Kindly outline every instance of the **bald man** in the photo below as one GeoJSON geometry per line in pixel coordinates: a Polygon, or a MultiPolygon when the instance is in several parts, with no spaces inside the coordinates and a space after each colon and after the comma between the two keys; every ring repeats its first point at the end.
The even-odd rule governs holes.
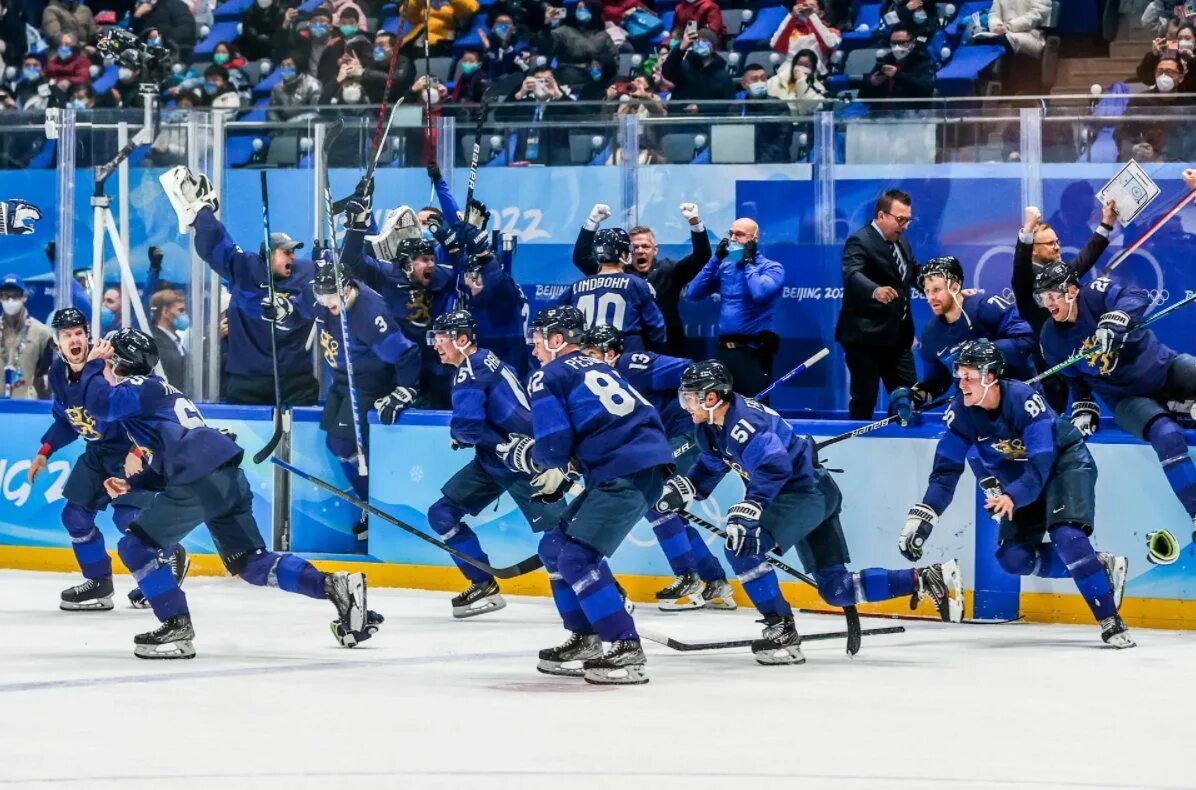
{"type": "Polygon", "coordinates": [[[721,240],[712,258],[690,284],[686,292],[686,298],[697,301],[716,293],[721,297],[717,358],[727,366],[732,375],[734,391],[752,398],[770,383],[772,364],[780,339],[770,328],[775,306],[783,288],[784,270],[780,264],[759,254],[759,229],[756,222],[748,218],[741,218],[733,222],[727,237],[721,240]]]}

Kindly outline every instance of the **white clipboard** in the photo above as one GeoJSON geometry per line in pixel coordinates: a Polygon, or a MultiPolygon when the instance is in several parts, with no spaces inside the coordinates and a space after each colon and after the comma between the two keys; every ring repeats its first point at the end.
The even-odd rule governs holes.
{"type": "Polygon", "coordinates": [[[1131,159],[1096,195],[1102,206],[1110,200],[1114,200],[1119,220],[1124,225],[1128,224],[1160,194],[1160,189],[1135,160],[1131,159]]]}

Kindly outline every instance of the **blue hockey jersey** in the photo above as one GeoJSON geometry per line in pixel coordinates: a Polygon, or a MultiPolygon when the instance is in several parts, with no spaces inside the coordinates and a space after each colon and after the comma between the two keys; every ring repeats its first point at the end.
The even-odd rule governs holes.
{"type": "MultiPolygon", "coordinates": [[[[349,344],[354,369],[355,385],[367,395],[380,395],[390,392],[397,386],[419,387],[420,350],[403,334],[381,297],[369,287],[359,283],[357,297],[347,313],[347,323],[350,335],[349,344]]],[[[334,385],[347,388],[347,374],[341,320],[327,308],[317,304],[316,311],[320,347],[325,363],[329,364],[334,385]]]]}
{"type": "Polygon", "coordinates": [[[531,400],[533,432],[536,443],[533,449],[533,460],[544,468],[565,468],[572,459],[584,475],[587,488],[654,467],[673,465],[673,456],[659,416],[648,400],[630,385],[610,366],[575,351],[560,356],[531,375],[527,387],[531,400]]]}
{"type": "Polygon", "coordinates": [[[71,443],[77,438],[82,438],[87,445],[103,452],[109,452],[126,455],[131,446],[127,433],[118,423],[98,419],[88,411],[85,402],[87,390],[92,383],[105,387],[109,386],[103,375],[103,365],[94,363],[86,365],[76,377],[72,377],[70,368],[60,356],[56,355],[52,361],[48,377],[53,400],[52,407],[53,422],[40,440],[54,452],[71,443]]]}
{"type": "Polygon", "coordinates": [[[490,349],[504,362],[522,374],[528,367],[528,354],[526,342],[526,328],[528,308],[526,296],[518,284],[502,266],[496,257],[491,257],[478,270],[482,287],[475,294],[464,281],[459,288],[460,298],[457,305],[470,311],[476,322],[477,345],[490,349]]]}
{"type": "Polygon", "coordinates": [[[950,389],[953,380],[955,359],[961,346],[970,341],[984,338],[992,341],[1001,352],[1006,364],[1004,377],[1021,380],[1032,378],[1036,373],[1033,360],[1035,337],[1030,325],[1021,318],[1015,306],[998,296],[985,296],[974,294],[962,299],[962,314],[953,324],[936,315],[926,324],[921,335],[919,353],[924,367],[920,383],[934,396],[941,395],[950,389]]]}
{"type": "Polygon", "coordinates": [[[637,275],[619,273],[609,274],[600,273],[575,282],[559,299],[559,303],[575,306],[585,315],[587,326],[602,325],[612,326],[623,334],[625,351],[639,351],[645,349],[645,339],[652,344],[662,344],[666,338],[664,318],[655,301],[654,291],[644,278],[637,275]]]}
{"type": "Polygon", "coordinates": [[[510,475],[509,471],[497,455],[494,447],[508,441],[511,434],[532,435],[532,423],[529,400],[515,371],[487,349],[479,348],[469,355],[469,363],[458,366],[452,390],[452,415],[450,421],[450,435],[458,444],[475,447],[479,459],[487,469],[501,475],[510,475]]]}
{"type": "Polygon", "coordinates": [[[646,351],[638,352],[625,352],[619,356],[614,367],[624,379],[649,400],[660,416],[669,439],[691,435],[694,430],[694,424],[690,415],[681,405],[678,394],[682,373],[693,361],[683,358],[673,357],[646,351]]]}

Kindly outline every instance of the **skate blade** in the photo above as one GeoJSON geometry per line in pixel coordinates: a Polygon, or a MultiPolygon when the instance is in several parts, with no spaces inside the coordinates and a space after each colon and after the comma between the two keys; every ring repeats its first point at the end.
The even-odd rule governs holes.
{"type": "Polygon", "coordinates": [[[637,685],[649,683],[644,663],[617,667],[592,668],[584,670],[584,678],[585,682],[596,685],[637,685]]]}
{"type": "Polygon", "coordinates": [[[585,672],[581,666],[581,660],[566,662],[557,662],[544,660],[540,659],[537,665],[537,670],[544,674],[556,676],[571,677],[582,677],[585,672]],[[577,664],[576,668],[568,667],[565,664],[577,664]]]}
{"type": "Polygon", "coordinates": [[[758,652],[752,651],[758,664],[768,666],[791,665],[799,665],[807,662],[799,646],[791,646],[783,648],[758,652]]]}
{"type": "Polygon", "coordinates": [[[944,622],[961,623],[964,613],[964,604],[962,574],[957,560],[952,560],[942,565],[944,581],[950,591],[944,610],[939,612],[944,622]]]}
{"type": "Polygon", "coordinates": [[[349,620],[349,628],[353,631],[362,631],[366,624],[367,600],[367,585],[365,575],[359,572],[349,574],[348,582],[351,605],[349,620]]]}
{"type": "Polygon", "coordinates": [[[144,610],[150,608],[150,603],[142,594],[137,597],[134,597],[134,593],[130,593],[129,598],[129,603],[132,609],[144,610]]]}
{"type": "Polygon", "coordinates": [[[497,594],[480,600],[466,606],[453,606],[453,617],[459,619],[464,619],[503,609],[507,604],[501,595],[497,594]]]}
{"type": "Polygon", "coordinates": [[[60,610],[72,612],[91,611],[108,611],[114,608],[112,596],[106,596],[106,597],[78,603],[60,601],[60,610]]]}
{"type": "Polygon", "coordinates": [[[704,608],[710,610],[735,611],[738,607],[738,605],[733,599],[719,597],[706,601],[704,608]]]}
{"type": "Polygon", "coordinates": [[[1119,611],[1121,607],[1125,587],[1128,575],[1128,558],[1123,556],[1114,556],[1112,572],[1112,590],[1114,597],[1115,610],[1119,611]]]}
{"type": "Polygon", "coordinates": [[[663,611],[682,611],[702,608],[707,604],[698,594],[693,595],[689,595],[674,599],[660,599],[658,602],[658,608],[663,611]]]}
{"type": "Polygon", "coordinates": [[[143,659],[187,659],[194,658],[196,654],[192,641],[188,639],[159,645],[134,645],[134,655],[143,659]]]}

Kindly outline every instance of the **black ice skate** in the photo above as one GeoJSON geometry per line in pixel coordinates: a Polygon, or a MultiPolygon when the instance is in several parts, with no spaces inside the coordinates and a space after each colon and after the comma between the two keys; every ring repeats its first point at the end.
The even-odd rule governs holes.
{"type": "Polygon", "coordinates": [[[367,607],[366,593],[367,589],[365,576],[361,573],[336,572],[325,576],[325,593],[337,610],[339,624],[343,626],[346,633],[360,632],[365,628],[367,607]]]}
{"type": "Polygon", "coordinates": [[[352,532],[358,541],[363,542],[368,541],[368,531],[369,529],[368,514],[363,510],[359,519],[352,528],[352,532]]]}
{"type": "Polygon", "coordinates": [[[366,614],[366,627],[361,631],[352,632],[347,630],[339,620],[335,620],[330,623],[330,627],[334,636],[342,646],[351,648],[371,638],[380,628],[384,621],[384,616],[370,609],[366,614]]]}
{"type": "MultiPolygon", "coordinates": [[[[184,548],[179,543],[164,560],[171,568],[176,584],[181,586],[189,571],[191,561],[184,548]]],[[[139,588],[135,588],[128,594],[129,602],[133,608],[142,609],[149,608],[150,604],[139,588]]]]}
{"type": "Polygon", "coordinates": [[[964,610],[964,604],[962,578],[958,562],[952,560],[945,563],[915,569],[915,588],[910,600],[910,609],[915,609],[924,597],[930,597],[943,622],[961,623],[964,610]]]}
{"type": "Polygon", "coordinates": [[[701,608],[707,603],[701,595],[702,587],[702,582],[697,572],[692,571],[677,575],[672,583],[655,593],[659,609],[666,611],[676,611],[701,608]]]}
{"type": "Polygon", "coordinates": [[[153,631],[137,635],[134,639],[134,653],[137,657],[145,659],[187,659],[194,658],[196,653],[192,641],[195,635],[189,614],[181,614],[169,618],[153,631]]]}
{"type": "Polygon", "coordinates": [[[1128,627],[1119,615],[1115,615],[1100,621],[1102,632],[1101,637],[1104,642],[1112,647],[1119,649],[1131,648],[1137,646],[1128,632],[1128,627]]]}
{"type": "Polygon", "coordinates": [[[1118,556],[1105,552],[1097,552],[1097,559],[1103,567],[1107,576],[1112,590],[1115,609],[1120,610],[1126,582],[1128,575],[1128,557],[1118,556]]]}
{"type": "Polygon", "coordinates": [[[62,591],[60,598],[60,609],[64,611],[106,611],[115,608],[112,601],[113,593],[113,587],[112,578],[108,576],[100,579],[86,580],[82,583],[62,591]]]}
{"type": "Polygon", "coordinates": [[[800,648],[801,638],[797,630],[793,616],[770,615],[761,621],[764,625],[761,639],[753,641],[751,648],[757,662],[763,665],[785,665],[804,664],[806,659],[800,648]]]}
{"type": "Polygon", "coordinates": [[[453,617],[460,619],[472,617],[505,608],[506,603],[494,578],[487,581],[474,583],[466,590],[452,599],[453,617]]]}
{"type": "Polygon", "coordinates": [[[636,640],[621,640],[614,642],[608,650],[599,657],[583,662],[584,678],[587,683],[599,685],[621,685],[644,684],[649,680],[645,672],[646,657],[643,652],[640,641],[636,640]]]}
{"type": "Polygon", "coordinates": [[[704,601],[706,609],[715,610],[735,610],[738,606],[733,596],[735,592],[727,579],[718,579],[705,584],[701,594],[704,601]]]}
{"type": "Polygon", "coordinates": [[[616,579],[615,581],[615,585],[623,604],[624,609],[628,615],[633,613],[635,609],[635,604],[629,597],[626,591],[616,579]]]}
{"type": "Polygon", "coordinates": [[[587,660],[598,658],[602,655],[602,642],[596,634],[582,634],[573,632],[561,646],[539,650],[538,671],[550,675],[582,677],[584,673],[581,663],[587,660]],[[576,664],[567,668],[565,664],[576,664]]]}

